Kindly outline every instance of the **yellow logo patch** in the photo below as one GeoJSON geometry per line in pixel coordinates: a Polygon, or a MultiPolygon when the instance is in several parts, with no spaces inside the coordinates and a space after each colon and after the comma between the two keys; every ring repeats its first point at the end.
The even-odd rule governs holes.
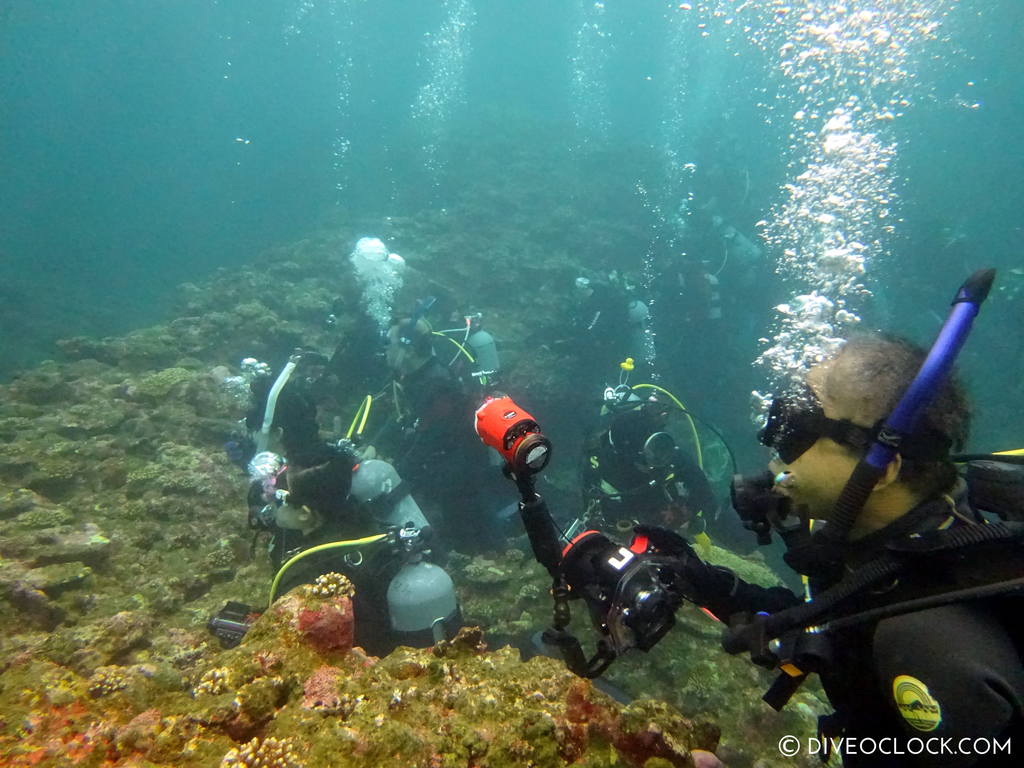
{"type": "Polygon", "coordinates": [[[930,693],[926,685],[916,678],[906,675],[899,675],[893,679],[893,694],[896,705],[902,717],[915,729],[921,731],[931,731],[938,727],[942,719],[940,703],[930,693]]]}

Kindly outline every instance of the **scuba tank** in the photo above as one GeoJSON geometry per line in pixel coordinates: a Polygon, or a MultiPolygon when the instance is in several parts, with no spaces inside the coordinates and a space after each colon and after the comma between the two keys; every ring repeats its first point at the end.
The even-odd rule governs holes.
{"type": "Polygon", "coordinates": [[[413,528],[421,529],[430,525],[393,466],[388,462],[377,459],[361,461],[353,475],[350,493],[359,502],[370,507],[376,519],[385,526],[404,527],[411,524],[413,528]]]}
{"type": "Polygon", "coordinates": [[[628,304],[627,311],[628,321],[631,325],[643,327],[647,322],[651,313],[646,303],[638,299],[634,299],[628,304]]]}
{"type": "Polygon", "coordinates": [[[627,306],[627,320],[629,329],[630,345],[630,353],[640,356],[646,356],[646,329],[650,314],[647,304],[639,299],[632,299],[627,306]]]}
{"type": "Polygon", "coordinates": [[[421,540],[421,531],[430,526],[426,518],[392,465],[382,460],[372,459],[360,463],[352,478],[351,495],[361,503],[370,507],[374,516],[382,525],[398,528],[399,541],[405,561],[388,585],[386,597],[391,627],[397,643],[414,647],[426,647],[453,635],[461,625],[461,613],[452,580],[443,568],[424,560],[426,543],[421,540]]]}
{"type": "Polygon", "coordinates": [[[475,359],[475,370],[472,375],[476,377],[491,376],[500,372],[501,368],[495,340],[492,334],[482,328],[482,315],[478,313],[466,317],[470,332],[465,341],[466,345],[470,348],[475,359]]]}
{"type": "Polygon", "coordinates": [[[478,329],[468,337],[467,342],[476,360],[476,370],[475,375],[494,375],[500,371],[500,362],[494,338],[490,333],[482,329],[478,329]]]}
{"type": "Polygon", "coordinates": [[[434,564],[426,562],[417,554],[411,561],[405,563],[391,581],[387,590],[387,605],[392,629],[399,644],[420,647],[432,645],[444,639],[452,637],[461,625],[461,615],[452,580],[445,570],[434,564]]]}

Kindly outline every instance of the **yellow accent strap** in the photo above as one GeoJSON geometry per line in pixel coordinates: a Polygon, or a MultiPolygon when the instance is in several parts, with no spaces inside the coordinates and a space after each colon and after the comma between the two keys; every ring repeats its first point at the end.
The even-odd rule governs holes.
{"type": "Polygon", "coordinates": [[[685,415],[689,422],[693,438],[696,454],[697,463],[703,473],[704,468],[701,443],[699,437],[694,421],[687,408],[669,391],[657,385],[651,384],[636,384],[631,389],[651,388],[668,396],[685,415]]]}
{"type": "Polygon", "coordinates": [[[316,553],[333,549],[344,549],[372,544],[387,538],[387,534],[377,534],[372,536],[350,540],[325,543],[300,552],[284,563],[275,576],[270,589],[268,601],[268,608],[272,605],[277,595],[277,591],[284,573],[294,564],[305,557],[316,553]]]}
{"type": "Polygon", "coordinates": [[[346,435],[346,439],[351,439],[354,429],[357,436],[361,435],[365,427],[372,404],[374,396],[367,394],[356,413],[346,435]],[[362,414],[362,419],[357,430],[355,430],[357,420],[359,419],[362,414]]]}

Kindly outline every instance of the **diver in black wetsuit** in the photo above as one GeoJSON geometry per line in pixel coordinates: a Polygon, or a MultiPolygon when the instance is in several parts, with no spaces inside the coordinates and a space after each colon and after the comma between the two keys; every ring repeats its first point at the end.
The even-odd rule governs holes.
{"type": "Polygon", "coordinates": [[[470,430],[477,404],[451,370],[434,352],[432,327],[423,318],[410,317],[397,320],[389,330],[386,360],[394,375],[401,440],[390,452],[394,455],[396,468],[411,488],[447,544],[461,551],[476,551],[504,547],[505,524],[496,514],[515,500],[506,485],[494,473],[485,449],[470,430]]]}
{"type": "MultiPolygon", "coordinates": [[[[321,439],[317,417],[322,372],[327,360],[316,352],[297,351],[288,363],[295,367],[284,371],[275,379],[265,375],[252,381],[252,406],[245,420],[258,452],[247,467],[252,478],[247,497],[250,528],[270,534],[269,557],[275,574],[294,554],[326,542],[354,539],[379,530],[350,497],[353,471],[361,459],[350,444],[333,444],[321,439]]],[[[358,574],[346,567],[341,553],[334,552],[306,559],[286,572],[277,589],[278,596],[331,570],[345,573],[356,583],[357,643],[374,652],[387,643],[387,609],[380,587],[387,579],[363,577],[371,569],[363,568],[358,574]]]]}
{"type": "Polygon", "coordinates": [[[617,400],[605,401],[612,413],[610,423],[591,440],[585,453],[583,468],[583,488],[586,523],[592,527],[628,530],[635,523],[665,526],[697,533],[704,529],[704,521],[714,517],[718,506],[708,479],[694,460],[678,446],[672,436],[664,431],[670,412],[670,406],[654,397],[644,400],[626,387],[617,400]]]}
{"type": "Polygon", "coordinates": [[[254,405],[246,419],[258,451],[248,465],[251,481],[247,499],[250,526],[258,532],[270,532],[269,557],[276,575],[271,589],[272,599],[331,571],[345,574],[354,584],[355,642],[374,655],[388,652],[399,644],[422,646],[437,640],[431,624],[441,620],[445,634],[458,625],[457,602],[448,576],[428,560],[434,540],[430,526],[394,468],[346,440],[331,443],[321,438],[317,420],[318,382],[326,360],[316,353],[296,352],[272,385],[268,377],[253,381],[254,405]],[[400,577],[404,602],[397,609],[391,599],[391,588],[400,577]],[[439,604],[449,609],[443,617],[430,614],[439,604]]]}
{"type": "MultiPolygon", "coordinates": [[[[819,722],[819,736],[851,739],[844,750],[844,766],[972,766],[1019,765],[1024,741],[1024,633],[1020,629],[1024,598],[1017,592],[930,607],[841,625],[842,617],[964,586],[985,563],[932,550],[925,550],[916,565],[851,594],[824,636],[805,632],[803,639],[828,638],[828,651],[808,653],[788,680],[797,684],[809,667],[818,673],[835,712],[819,722]],[[971,746],[972,739],[1009,739],[1013,751],[990,754],[971,746]]],[[[762,439],[779,453],[771,465],[777,494],[782,494],[802,521],[831,519],[839,495],[877,433],[877,428],[906,390],[925,357],[923,351],[895,338],[870,337],[848,342],[834,358],[811,370],[800,398],[776,401],[762,439]]],[[[958,474],[947,453],[966,439],[969,413],[960,387],[946,381],[875,485],[841,545],[839,567],[828,573],[802,559],[798,540],[788,541],[787,563],[813,574],[810,584],[817,603],[823,603],[829,587],[879,568],[892,551],[921,548],[932,537],[965,537],[986,527],[983,517],[952,498],[958,474]]],[[[693,599],[733,625],[757,611],[774,614],[804,602],[785,588],[766,589],[743,582],[728,571],[704,564],[690,551],[685,572],[693,599]]],[[[1010,550],[1009,575],[1020,576],[1020,549],[1010,550]]],[[[991,546],[980,559],[995,565],[1000,550],[991,546]]]]}
{"type": "Polygon", "coordinates": [[[606,279],[593,279],[581,276],[574,281],[575,305],[572,309],[571,320],[566,327],[572,329],[571,337],[564,340],[563,354],[575,356],[582,380],[599,379],[599,372],[612,368],[625,357],[644,360],[646,349],[646,328],[650,313],[647,304],[640,298],[637,288],[627,280],[614,273],[606,279]]]}

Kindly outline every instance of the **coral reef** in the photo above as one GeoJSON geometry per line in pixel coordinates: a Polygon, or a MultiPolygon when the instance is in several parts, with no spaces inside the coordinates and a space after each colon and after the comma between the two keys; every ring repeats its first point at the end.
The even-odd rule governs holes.
{"type": "Polygon", "coordinates": [[[100,666],[87,678],[47,660],[26,655],[9,662],[4,676],[18,692],[5,703],[19,713],[17,732],[0,734],[0,747],[8,765],[95,763],[200,766],[393,766],[613,765],[639,767],[656,757],[673,766],[691,766],[691,750],[713,751],[718,743],[718,729],[713,724],[685,719],[666,704],[646,700],[623,707],[547,658],[523,664],[511,648],[488,652],[480,629],[463,629],[455,639],[428,650],[400,648],[384,659],[371,658],[344,642],[327,644],[302,629],[302,616],[348,604],[348,595],[320,597],[310,585],[290,594],[257,620],[239,647],[218,655],[217,664],[198,674],[189,691],[181,675],[156,665],[100,666]],[[41,678],[46,686],[25,685],[41,678]]]}
{"type": "MultiPolygon", "coordinates": [[[[752,665],[746,659],[725,655],[719,646],[720,626],[694,607],[685,607],[676,613],[677,626],[650,653],[625,655],[602,676],[620,695],[641,700],[652,698],[669,703],[687,717],[708,719],[724,724],[719,754],[729,755],[728,765],[749,765],[761,758],[761,766],[771,766],[775,743],[784,733],[814,733],[818,715],[825,711],[824,695],[816,685],[806,684],[782,714],[770,709],[759,698],[773,681],[771,674],[752,665]]],[[[462,588],[460,593],[466,620],[488,627],[488,635],[494,640],[524,646],[527,653],[545,652],[530,640],[530,635],[551,624],[551,603],[546,572],[518,549],[498,555],[454,558],[451,562],[453,577],[462,588]]],[[[701,553],[709,561],[736,569],[746,579],[769,587],[780,582],[760,556],[742,557],[712,544],[701,553]]],[[[584,606],[574,607],[572,631],[585,642],[591,630],[584,606]]]]}
{"type": "Polygon", "coordinates": [[[351,598],[354,594],[354,589],[350,581],[343,574],[332,572],[318,576],[310,588],[311,593],[315,596],[324,598],[329,597],[347,597],[351,598]]]}
{"type": "Polygon", "coordinates": [[[95,698],[105,696],[128,687],[130,680],[129,674],[124,668],[113,666],[98,667],[88,681],[88,693],[95,698]]]}
{"type": "Polygon", "coordinates": [[[225,755],[220,764],[224,768],[303,768],[305,764],[296,753],[296,746],[292,739],[269,737],[263,739],[256,737],[241,747],[233,748],[225,755]]]}

